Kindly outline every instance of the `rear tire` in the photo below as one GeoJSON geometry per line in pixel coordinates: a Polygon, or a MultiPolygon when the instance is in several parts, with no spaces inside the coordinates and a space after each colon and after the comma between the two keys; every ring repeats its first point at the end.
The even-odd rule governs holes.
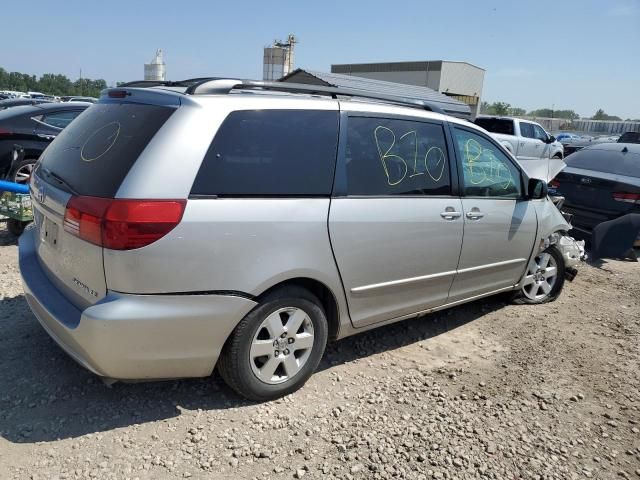
{"type": "Polygon", "coordinates": [[[308,291],[300,287],[284,287],[269,294],[239,323],[227,341],[218,362],[218,371],[227,384],[239,394],[251,400],[266,401],[287,395],[301,388],[316,369],[324,353],[328,335],[328,325],[325,313],[318,299],[308,291]]]}
{"type": "Polygon", "coordinates": [[[555,301],[559,296],[565,283],[565,268],[564,259],[560,251],[554,246],[550,246],[532,259],[529,264],[526,274],[521,283],[521,288],[514,295],[512,301],[517,304],[540,304],[555,301]]]}

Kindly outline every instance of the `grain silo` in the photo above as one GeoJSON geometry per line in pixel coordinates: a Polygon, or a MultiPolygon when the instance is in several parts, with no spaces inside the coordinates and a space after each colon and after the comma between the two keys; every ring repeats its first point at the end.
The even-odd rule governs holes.
{"type": "Polygon", "coordinates": [[[153,60],[148,64],[144,64],[144,80],[158,81],[162,81],[166,80],[166,66],[163,59],[163,53],[162,49],[158,49],[153,60]]]}
{"type": "Polygon", "coordinates": [[[290,34],[287,38],[286,42],[275,40],[271,47],[264,47],[263,74],[263,80],[270,81],[277,80],[288,74],[294,70],[294,46],[298,41],[294,35],[290,34]]]}

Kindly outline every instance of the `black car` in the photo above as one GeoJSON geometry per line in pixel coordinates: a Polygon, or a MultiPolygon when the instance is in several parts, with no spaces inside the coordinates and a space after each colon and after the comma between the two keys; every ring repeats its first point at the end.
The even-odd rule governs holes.
{"type": "Polygon", "coordinates": [[[82,102],[68,102],[66,103],[48,103],[26,106],[18,106],[0,111],[0,178],[19,183],[25,183],[29,180],[33,166],[40,155],[48,145],[65,127],[91,104],[82,102]],[[24,160],[14,161],[14,152],[17,145],[24,150],[24,160]]]}
{"type": "Polygon", "coordinates": [[[51,103],[51,100],[44,99],[26,98],[7,98],[9,99],[0,100],[0,110],[3,110],[7,108],[18,106],[31,105],[35,105],[45,103],[51,103]]]}
{"type": "Polygon", "coordinates": [[[620,143],[631,143],[640,144],[640,132],[625,132],[625,133],[621,135],[617,142],[620,143]]]}
{"type": "Polygon", "coordinates": [[[573,215],[572,225],[580,233],[590,235],[594,227],[599,223],[618,218],[629,213],[640,213],[640,144],[624,143],[602,143],[583,148],[565,159],[567,166],[550,184],[550,193],[566,197],[562,210],[573,215]]]}

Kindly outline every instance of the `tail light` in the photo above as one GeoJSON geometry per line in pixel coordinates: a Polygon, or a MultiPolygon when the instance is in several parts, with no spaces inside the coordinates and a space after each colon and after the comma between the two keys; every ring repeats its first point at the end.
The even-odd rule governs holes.
{"type": "Polygon", "coordinates": [[[12,135],[13,132],[9,130],[4,128],[0,128],[0,136],[8,136],[12,135]]]}
{"type": "Polygon", "coordinates": [[[549,185],[549,187],[556,189],[560,188],[560,182],[556,179],[554,179],[550,181],[548,185],[549,185]]]}
{"type": "Polygon", "coordinates": [[[635,204],[640,204],[640,193],[633,193],[617,192],[613,192],[613,199],[617,201],[635,204]]]}
{"type": "Polygon", "coordinates": [[[186,204],[186,200],[146,200],[112,199],[84,196],[73,196],[67,204],[64,219],[64,230],[73,235],[96,245],[115,250],[128,250],[144,247],[158,240],[167,234],[178,225],[182,218],[186,204]]]}
{"type": "Polygon", "coordinates": [[[118,99],[126,98],[126,97],[131,94],[125,90],[112,90],[108,92],[108,96],[111,98],[120,98],[118,99]]]}

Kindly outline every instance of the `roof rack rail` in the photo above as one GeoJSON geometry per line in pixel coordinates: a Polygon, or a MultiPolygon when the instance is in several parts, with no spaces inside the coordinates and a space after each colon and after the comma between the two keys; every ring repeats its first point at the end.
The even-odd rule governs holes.
{"type": "Polygon", "coordinates": [[[140,80],[123,83],[117,86],[116,88],[120,87],[141,88],[147,88],[159,86],[182,87],[188,87],[194,84],[201,83],[204,81],[209,81],[223,78],[211,77],[200,77],[177,81],[146,80],[140,80]]]}
{"type": "Polygon", "coordinates": [[[332,98],[347,97],[374,100],[379,102],[421,109],[465,119],[469,119],[469,113],[450,108],[445,104],[439,105],[435,102],[431,102],[415,98],[395,95],[381,94],[367,90],[285,82],[274,82],[227,78],[223,77],[203,77],[177,81],[133,81],[119,85],[119,87],[144,88],[167,86],[168,87],[186,87],[185,95],[228,94],[235,90],[275,91],[287,93],[295,93],[328,96],[332,98]]]}
{"type": "Polygon", "coordinates": [[[446,114],[443,108],[432,103],[417,99],[391,95],[379,94],[365,90],[331,87],[283,82],[271,82],[234,79],[217,79],[205,79],[189,86],[185,92],[190,95],[209,94],[227,94],[234,90],[264,90],[291,93],[302,93],[312,95],[325,95],[336,99],[342,96],[375,100],[387,103],[423,109],[442,114],[446,114]]]}

